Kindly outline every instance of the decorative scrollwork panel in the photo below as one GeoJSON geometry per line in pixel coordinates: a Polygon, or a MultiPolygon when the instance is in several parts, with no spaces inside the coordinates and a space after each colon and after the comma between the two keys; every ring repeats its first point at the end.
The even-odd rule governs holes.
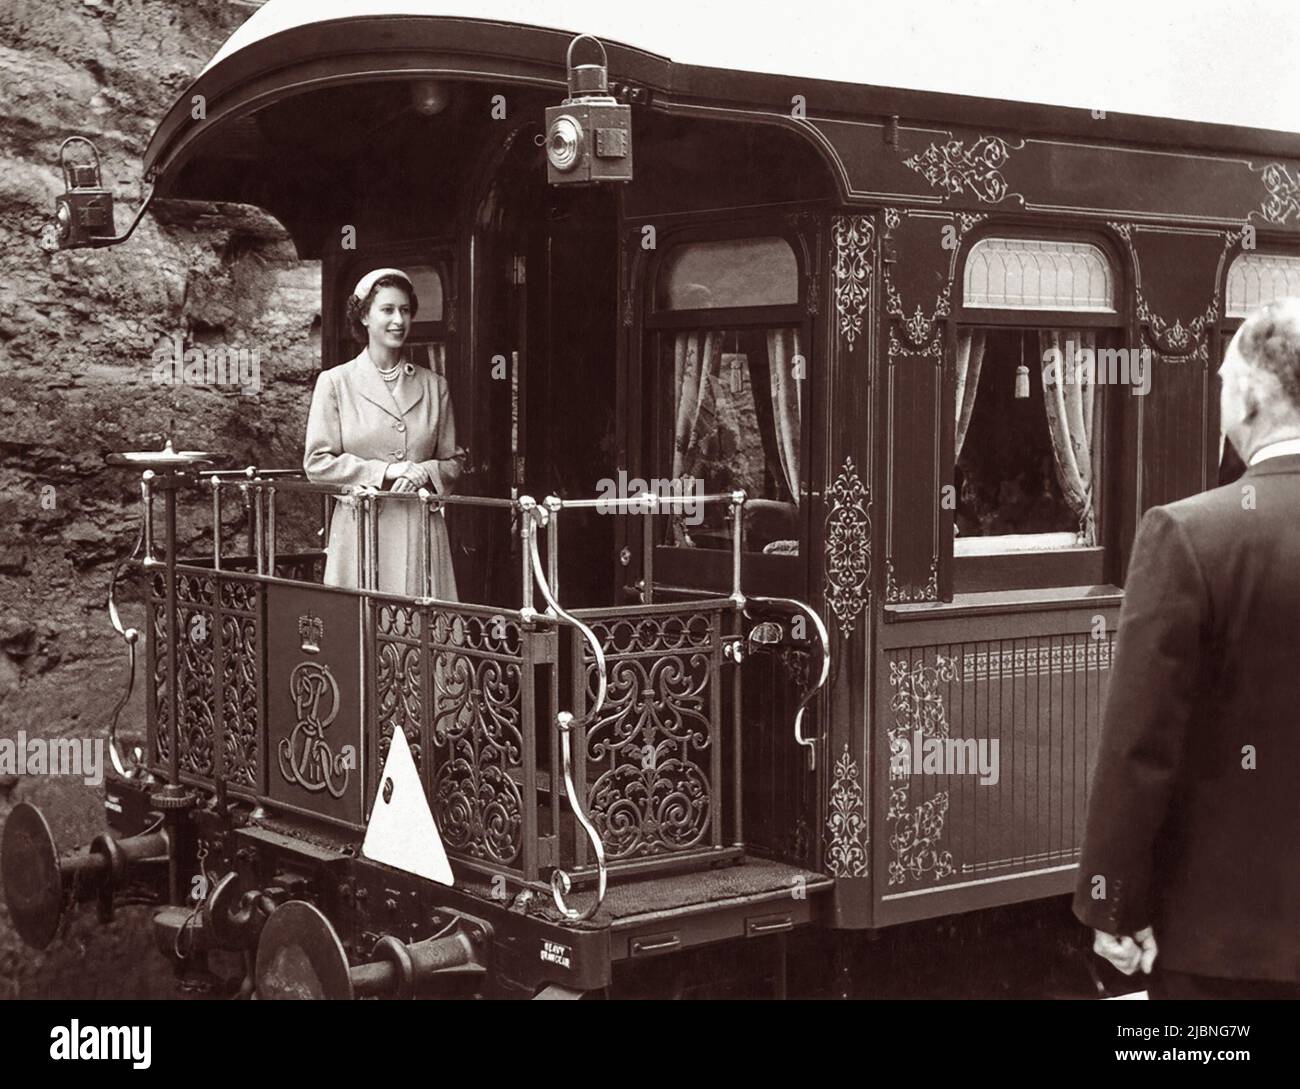
{"type": "MultiPolygon", "coordinates": [[[[717,612],[694,611],[594,620],[590,623],[607,657],[608,691],[603,711],[588,729],[584,751],[589,813],[611,862],[675,853],[721,841],[716,823],[718,800],[713,768],[720,742],[716,692],[720,617],[717,612]]],[[[594,699],[596,680],[595,665],[586,654],[587,700],[594,699]]]]}
{"type": "MultiPolygon", "coordinates": [[[[178,604],[177,696],[179,708],[179,732],[180,766],[183,771],[203,777],[212,777],[215,765],[216,728],[214,718],[214,695],[215,679],[213,613],[205,609],[188,608],[178,604]]],[[[179,586],[190,580],[178,579],[179,586]]]]}
{"type": "MultiPolygon", "coordinates": [[[[433,764],[430,804],[449,853],[471,859],[515,867],[521,862],[524,804],[520,784],[524,751],[522,633],[517,619],[429,609],[421,615],[428,631],[433,697],[432,729],[428,742],[433,764]]],[[[399,720],[405,726],[413,714],[419,720],[419,706],[411,703],[410,693],[418,690],[418,679],[410,675],[408,653],[394,651],[386,705],[381,695],[381,717],[387,705],[388,735],[399,720]]]]}

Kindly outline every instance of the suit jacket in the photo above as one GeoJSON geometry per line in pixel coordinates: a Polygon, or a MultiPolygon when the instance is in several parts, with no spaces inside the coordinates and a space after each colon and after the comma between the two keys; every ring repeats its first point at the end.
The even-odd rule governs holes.
{"type": "MultiPolygon", "coordinates": [[[[415,366],[413,374],[401,373],[391,393],[379,375],[365,350],[358,357],[319,375],[309,413],[303,465],[309,480],[342,486],[357,485],[388,488],[383,478],[389,463],[407,460],[418,462],[428,471],[437,494],[449,494],[460,473],[452,408],[445,378],[425,368],[415,366]]],[[[378,560],[380,591],[416,596],[422,593],[419,548],[419,505],[407,500],[381,501],[378,560]]],[[[325,579],[328,585],[357,586],[357,534],[355,514],[348,504],[336,503],[330,531],[325,579]]],[[[430,519],[429,545],[435,597],[456,601],[456,586],[445,522],[440,513],[430,519]]]]}
{"type": "Polygon", "coordinates": [[[1300,708],[1300,454],[1260,461],[1232,484],[1147,512],[1131,556],[1074,904],[1076,916],[1093,928],[1126,935],[1153,924],[1162,967],[1176,971],[1235,979],[1300,980],[1300,708]]]}

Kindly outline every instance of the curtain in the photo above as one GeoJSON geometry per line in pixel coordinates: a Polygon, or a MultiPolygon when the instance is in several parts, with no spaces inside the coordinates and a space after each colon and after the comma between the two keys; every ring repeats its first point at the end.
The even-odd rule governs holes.
{"type": "Polygon", "coordinates": [[[1052,444],[1057,481],[1070,508],[1078,518],[1081,544],[1096,545],[1093,457],[1098,445],[1097,427],[1100,414],[1095,414],[1096,334],[1091,332],[1053,330],[1039,332],[1045,407],[1052,444]]]}
{"type": "Polygon", "coordinates": [[[986,330],[959,330],[957,337],[956,374],[956,412],[954,462],[960,455],[968,429],[976,397],[986,345],[986,330]]]}
{"type": "Polygon", "coordinates": [[[789,328],[768,330],[767,337],[771,400],[780,466],[789,493],[794,503],[799,504],[800,465],[799,460],[802,380],[808,378],[805,370],[797,378],[794,373],[794,357],[802,353],[798,329],[789,328]]]}
{"type": "Polygon", "coordinates": [[[717,332],[682,332],[677,335],[674,347],[674,363],[675,417],[673,463],[673,479],[679,479],[689,471],[688,454],[696,448],[701,416],[707,402],[711,400],[709,393],[710,380],[714,378],[718,363],[722,335],[717,332]]]}
{"type": "Polygon", "coordinates": [[[413,342],[408,344],[405,359],[417,365],[425,366],[435,374],[446,377],[446,343],[441,341],[432,341],[428,342],[413,342]]]}
{"type": "MultiPolygon", "coordinates": [[[[715,381],[721,346],[721,332],[702,332],[680,332],[674,342],[674,373],[675,415],[672,474],[674,481],[693,474],[694,460],[690,455],[698,449],[697,439],[701,428],[701,415],[705,416],[705,425],[713,414],[710,384],[715,381]],[[706,403],[710,403],[706,414],[706,403]]],[[[670,518],[670,541],[675,545],[692,546],[692,542],[682,513],[674,513],[670,518]]]]}

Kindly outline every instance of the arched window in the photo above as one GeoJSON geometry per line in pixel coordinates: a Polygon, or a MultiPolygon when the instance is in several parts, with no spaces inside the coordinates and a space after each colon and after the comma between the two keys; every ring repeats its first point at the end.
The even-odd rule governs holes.
{"type": "Polygon", "coordinates": [[[1241,253],[1232,263],[1227,276],[1225,313],[1228,318],[1243,318],[1253,311],[1276,299],[1291,296],[1300,296],[1300,256],[1256,253],[1241,253]]]}
{"type": "Polygon", "coordinates": [[[1099,247],[1090,243],[1054,240],[989,237],[977,242],[967,257],[964,274],[964,305],[969,308],[1014,309],[1106,313],[1115,313],[1115,280],[1110,263],[1099,247]]]}

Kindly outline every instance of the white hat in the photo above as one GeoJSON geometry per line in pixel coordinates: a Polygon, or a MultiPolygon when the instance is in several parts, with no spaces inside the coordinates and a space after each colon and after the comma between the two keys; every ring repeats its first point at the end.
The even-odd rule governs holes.
{"type": "Polygon", "coordinates": [[[383,277],[392,276],[402,279],[413,292],[413,285],[409,276],[401,270],[396,268],[380,268],[366,274],[359,280],[353,292],[354,297],[360,300],[364,300],[376,282],[383,277]]]}

